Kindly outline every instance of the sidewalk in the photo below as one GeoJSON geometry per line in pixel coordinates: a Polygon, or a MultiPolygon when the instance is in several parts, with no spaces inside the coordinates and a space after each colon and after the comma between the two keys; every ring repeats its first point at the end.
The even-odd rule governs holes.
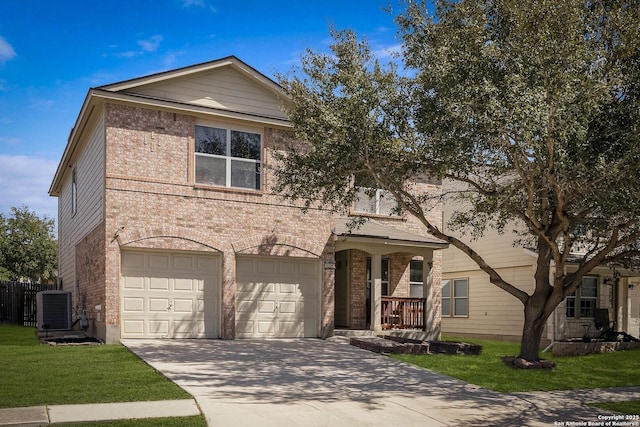
{"type": "Polygon", "coordinates": [[[53,424],[104,421],[127,419],[134,419],[191,416],[200,415],[201,412],[194,399],[180,400],[132,402],[68,405],[58,405],[0,409],[0,426],[41,426],[53,424]]]}

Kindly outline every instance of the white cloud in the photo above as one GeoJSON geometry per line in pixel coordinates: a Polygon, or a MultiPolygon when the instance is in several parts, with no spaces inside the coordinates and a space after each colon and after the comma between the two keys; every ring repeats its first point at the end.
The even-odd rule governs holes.
{"type": "Polygon", "coordinates": [[[205,3],[204,0],[182,0],[182,6],[185,8],[193,6],[200,7],[205,7],[205,3]]]}
{"type": "MultiPolygon", "coordinates": [[[[118,57],[129,58],[135,57],[147,53],[152,52],[156,52],[160,46],[163,39],[163,35],[154,35],[147,39],[142,39],[135,41],[140,49],[136,50],[130,50],[112,53],[111,55],[118,57]]],[[[110,44],[108,49],[113,49],[118,48],[118,45],[110,44]]]]}
{"type": "Polygon", "coordinates": [[[45,215],[51,218],[57,218],[57,199],[49,196],[48,191],[59,162],[21,155],[6,155],[0,154],[0,212],[8,214],[12,207],[28,206],[30,210],[34,211],[41,217],[45,215]]]}
{"type": "MultiPolygon", "coordinates": [[[[19,145],[21,141],[19,138],[15,137],[0,137],[0,144],[13,145],[19,145]]],[[[7,124],[11,122],[7,119],[2,119],[1,121],[0,119],[0,123],[5,123],[7,124]]]]}
{"type": "Polygon", "coordinates": [[[204,0],[181,0],[182,6],[184,8],[194,7],[207,8],[213,13],[217,13],[217,12],[216,8],[204,0]]]}
{"type": "Polygon", "coordinates": [[[5,62],[10,60],[14,58],[16,55],[16,53],[12,46],[1,36],[0,37],[0,64],[4,64],[5,62]]]}
{"type": "Polygon", "coordinates": [[[54,100],[41,98],[32,98],[29,107],[40,111],[45,111],[49,110],[53,107],[55,103],[54,100]]]}
{"type": "Polygon", "coordinates": [[[148,52],[155,52],[158,48],[163,38],[161,35],[155,35],[146,40],[138,40],[137,43],[143,51],[148,52]]]}
{"type": "Polygon", "coordinates": [[[394,46],[389,46],[375,50],[373,53],[375,57],[381,60],[383,59],[396,58],[398,54],[400,54],[402,50],[402,45],[392,45],[394,46]]]}
{"type": "Polygon", "coordinates": [[[126,52],[121,52],[116,54],[116,56],[121,57],[130,58],[135,56],[141,53],[142,52],[130,51],[124,51],[126,52]]]}
{"type": "Polygon", "coordinates": [[[163,65],[168,68],[174,66],[175,62],[178,57],[183,55],[185,53],[182,51],[173,51],[175,52],[170,52],[166,54],[163,58],[163,65]]]}

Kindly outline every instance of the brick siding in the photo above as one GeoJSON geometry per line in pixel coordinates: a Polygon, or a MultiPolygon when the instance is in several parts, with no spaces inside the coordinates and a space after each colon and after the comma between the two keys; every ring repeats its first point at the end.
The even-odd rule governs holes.
{"type": "MultiPolygon", "coordinates": [[[[77,275],[82,287],[83,304],[90,308],[92,321],[101,322],[112,337],[107,341],[116,341],[120,318],[120,255],[123,248],[139,248],[178,251],[195,251],[220,255],[222,259],[222,298],[220,336],[226,339],[235,339],[235,255],[242,254],[288,256],[318,259],[322,266],[321,305],[321,337],[332,335],[334,315],[334,237],[331,230],[336,222],[331,213],[317,207],[303,213],[299,206],[283,200],[281,196],[271,193],[272,183],[268,170],[274,161],[272,154],[291,133],[280,129],[265,127],[263,133],[263,191],[207,187],[194,183],[194,131],[197,117],[115,103],[106,103],[104,108],[105,130],[105,167],[104,222],[81,241],[76,248],[77,275]],[[99,314],[93,308],[97,305],[103,305],[99,314]]],[[[349,261],[351,278],[350,322],[352,328],[365,328],[368,321],[366,317],[366,252],[352,250],[349,261]]],[[[390,288],[393,296],[409,296],[409,262],[412,258],[406,254],[391,254],[390,259],[390,288]]],[[[415,233],[424,234],[424,227],[414,218],[375,218],[381,223],[415,233]]],[[[432,268],[434,295],[440,290],[440,253],[436,252],[432,268]]],[[[439,191],[438,184],[426,181],[417,185],[427,189],[439,191]]],[[[441,222],[440,208],[432,210],[430,219],[441,222]]],[[[439,326],[439,305],[435,321],[439,326]]]]}

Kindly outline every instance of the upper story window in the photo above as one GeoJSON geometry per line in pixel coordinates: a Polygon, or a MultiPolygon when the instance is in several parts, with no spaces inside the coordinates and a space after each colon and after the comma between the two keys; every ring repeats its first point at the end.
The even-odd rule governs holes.
{"type": "Polygon", "coordinates": [[[397,202],[391,194],[385,190],[376,188],[373,185],[361,180],[356,177],[354,184],[357,190],[356,200],[354,204],[354,212],[356,213],[378,215],[398,215],[397,206],[397,202]]]}
{"type": "Polygon", "coordinates": [[[251,132],[206,126],[196,125],[195,130],[195,183],[209,185],[260,190],[262,182],[262,143],[260,134],[251,132]]]}

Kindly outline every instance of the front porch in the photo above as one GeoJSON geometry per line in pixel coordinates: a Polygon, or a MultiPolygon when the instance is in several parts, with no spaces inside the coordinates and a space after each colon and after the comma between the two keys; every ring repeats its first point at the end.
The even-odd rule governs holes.
{"type": "Polygon", "coordinates": [[[419,333],[425,339],[438,339],[440,335],[440,250],[447,244],[432,237],[410,233],[370,221],[351,231],[344,223],[336,227],[335,322],[336,330],[370,331],[374,334],[390,331],[403,331],[419,333]]]}

